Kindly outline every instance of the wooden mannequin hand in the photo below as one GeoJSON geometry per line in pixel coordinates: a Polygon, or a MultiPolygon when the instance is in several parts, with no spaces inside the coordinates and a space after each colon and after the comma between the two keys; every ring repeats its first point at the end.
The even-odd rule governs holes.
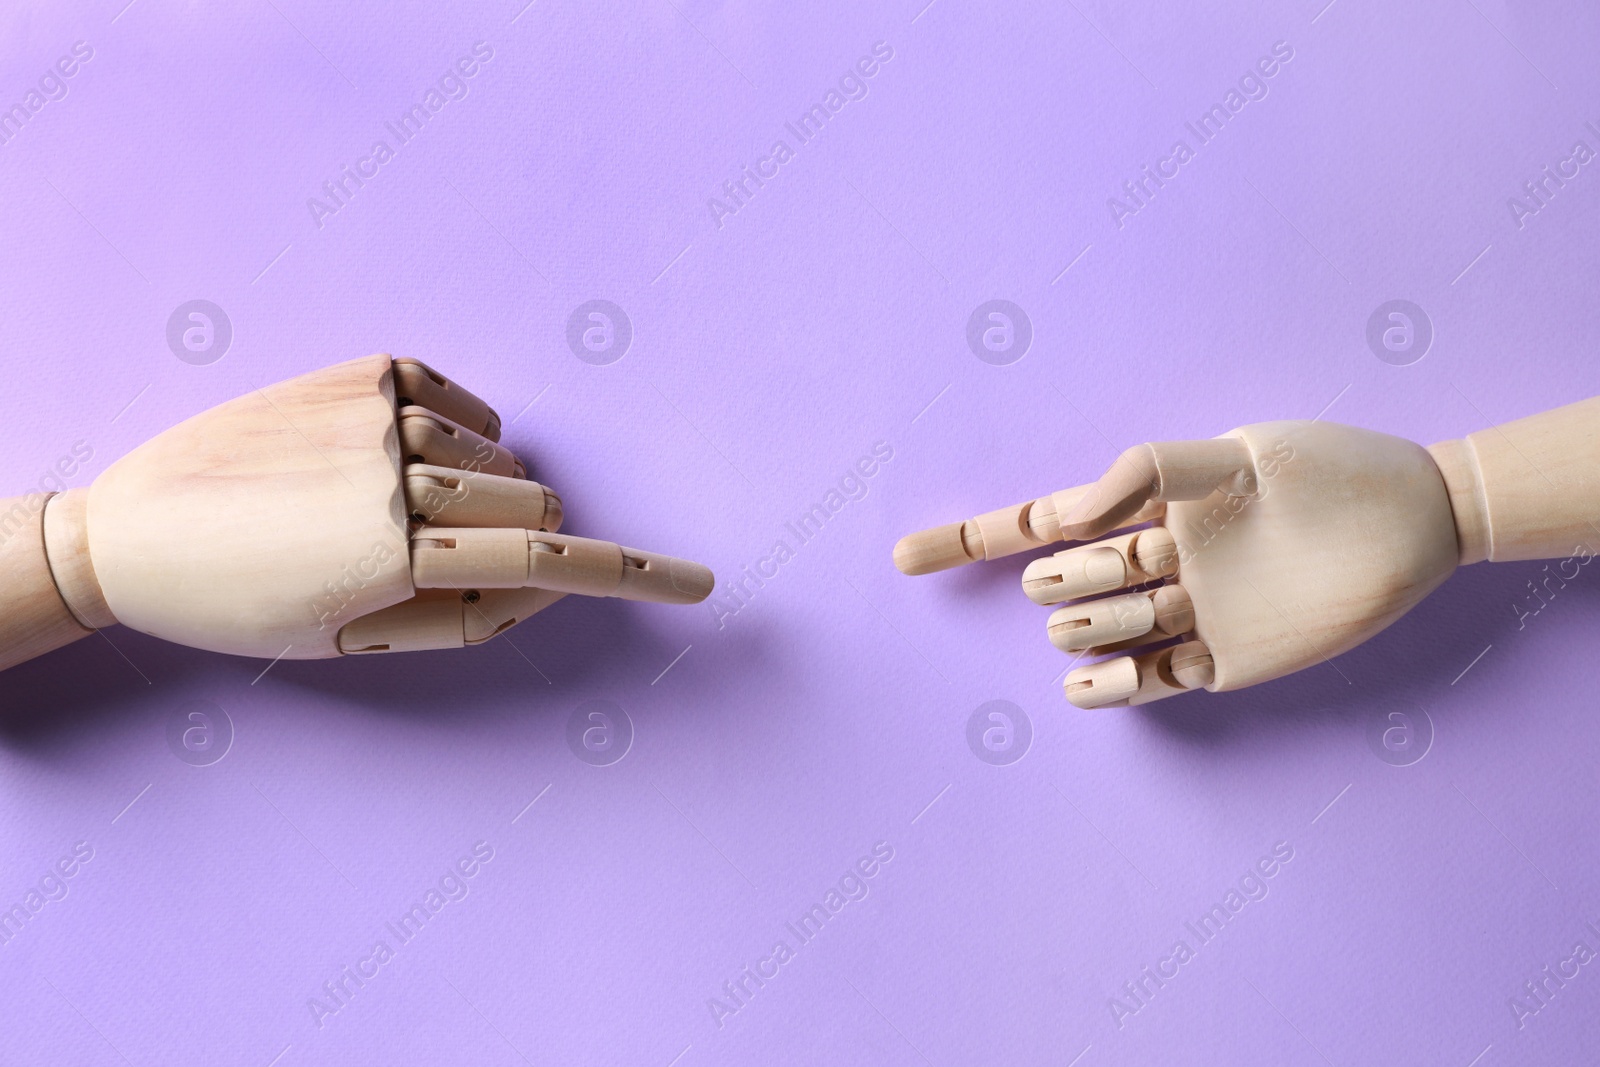
{"type": "Polygon", "coordinates": [[[1144,703],[1201,686],[1214,692],[1242,688],[1329,660],[1383,630],[1443,582],[1459,563],[1594,554],[1600,528],[1600,398],[1426,448],[1400,438],[1316,420],[1247,425],[1213,440],[1145,444],[1126,450],[1098,481],[968,520],[907,536],[895,548],[895,565],[910,575],[1011,554],[1060,540],[1091,542],[1033,561],[1023,575],[1024,592],[1038,604],[1066,604],[1050,616],[1048,634],[1056,647],[1080,657],[1127,652],[1068,672],[1066,698],[1081,708],[1144,703]]]}
{"type": "Polygon", "coordinates": [[[483,401],[416,361],[380,355],[353,360],[255,391],[189,419],[147,442],[109,467],[90,487],[51,496],[30,522],[18,502],[0,502],[0,585],[10,602],[0,624],[0,669],[117,622],[165,639],[214,651],[270,658],[325,658],[343,654],[444,648],[481,643],[570,593],[684,604],[703,601],[714,585],[708,568],[682,560],[558,533],[563,507],[498,440],[500,420],[483,401]]]}

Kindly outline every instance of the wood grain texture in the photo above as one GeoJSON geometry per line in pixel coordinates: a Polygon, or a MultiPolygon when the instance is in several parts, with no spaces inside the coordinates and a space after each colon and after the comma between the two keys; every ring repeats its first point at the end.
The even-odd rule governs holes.
{"type": "Polygon", "coordinates": [[[57,589],[46,555],[43,527],[45,494],[39,493],[0,500],[0,590],[4,590],[4,610],[0,612],[0,671],[90,635],[93,631],[81,625],[68,610],[57,589]]]}
{"type": "Polygon", "coordinates": [[[45,507],[43,532],[47,558],[57,589],[70,612],[85,628],[98,629],[114,625],[117,621],[106,603],[93,567],[88,540],[87,521],[88,489],[75,488],[52,496],[45,507]]]}
{"type": "Polygon", "coordinates": [[[339,655],[336,633],[348,621],[412,597],[390,357],[376,354],[326,368],[243,395],[175,426],[120,459],[98,477],[89,491],[88,524],[92,562],[106,601],[117,620],[140,631],[193,647],[255,657],[321,658],[339,655]]]}
{"type": "Polygon", "coordinates": [[[1570,557],[1582,549],[1592,554],[1600,551],[1600,398],[1593,398],[1470,434],[1461,441],[1444,442],[1428,450],[1438,459],[1463,529],[1463,562],[1469,553],[1495,562],[1570,557]]]}
{"type": "Polygon", "coordinates": [[[1229,432],[1249,444],[1260,476],[1258,496],[1231,498],[1217,492],[1203,501],[1169,502],[1164,524],[1176,538],[1179,555],[1178,580],[1193,598],[1196,636],[1211,652],[1216,666],[1211,691],[1239,689],[1327,661],[1386,628],[1450,576],[1457,564],[1458,544],[1448,494],[1434,459],[1420,445],[1392,436],[1331,423],[1296,421],[1257,424],[1229,432]]]}

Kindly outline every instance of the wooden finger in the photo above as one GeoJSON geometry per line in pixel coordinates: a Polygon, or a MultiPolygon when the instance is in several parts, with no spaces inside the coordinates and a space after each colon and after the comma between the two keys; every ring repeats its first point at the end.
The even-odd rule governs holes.
{"type": "Polygon", "coordinates": [[[458,648],[464,644],[462,594],[452,590],[422,590],[411,599],[353,620],[339,630],[338,647],[343,654],[364,654],[458,648]]]}
{"type": "Polygon", "coordinates": [[[564,598],[568,594],[546,589],[526,588],[522,589],[490,589],[463,592],[463,617],[464,639],[467,645],[480,644],[496,636],[564,598]]]}
{"type": "Polygon", "coordinates": [[[403,461],[518,478],[527,476],[523,464],[510,451],[480,434],[427,409],[413,406],[402,409],[397,421],[403,461]]]}
{"type": "MultiPolygon", "coordinates": [[[[919,576],[980,560],[995,559],[1064,540],[1059,516],[1072,510],[1093,486],[1087,485],[1062,490],[1044,497],[1003,508],[963,521],[921,531],[903,537],[894,548],[894,563],[902,573],[919,576]]],[[[1152,504],[1126,519],[1126,526],[1153,520],[1161,516],[1165,505],[1152,504]]]]}
{"type": "Polygon", "coordinates": [[[1092,646],[1080,654],[1098,657],[1113,655],[1119,653],[1151,650],[1148,646],[1191,633],[1194,627],[1194,608],[1186,590],[1169,580],[1167,584],[1150,591],[1157,616],[1157,626],[1150,634],[1130,639],[1092,646]]]}
{"type": "Polygon", "coordinates": [[[553,490],[533,481],[420,463],[406,465],[403,476],[408,514],[414,522],[439,526],[476,527],[516,527],[553,532],[559,529],[563,516],[562,503],[553,490]]]}
{"type": "Polygon", "coordinates": [[[1199,641],[1189,641],[1139,656],[1123,656],[1078,668],[1067,674],[1064,687],[1067,699],[1077,707],[1087,709],[1116,706],[1140,705],[1209,685],[1215,677],[1214,663],[1208,649],[1199,641]]]}
{"type": "Polygon", "coordinates": [[[1075,652],[1107,646],[1130,646],[1137,640],[1153,642],[1188,632],[1194,626],[1194,610],[1187,592],[1174,583],[1151,590],[1074,603],[1053,612],[1046,629],[1053,645],[1064,652],[1075,652]]]}
{"type": "Polygon", "coordinates": [[[368,654],[457,648],[483,643],[563,598],[567,594],[545,589],[422,589],[412,599],[349,622],[338,634],[339,650],[345,654],[368,654]]]}
{"type": "Polygon", "coordinates": [[[403,415],[405,407],[414,405],[436,413],[493,441],[500,440],[501,426],[499,417],[487,403],[463,387],[453,382],[418,360],[407,358],[398,358],[392,361],[397,404],[403,415]]]}
{"type": "Polygon", "coordinates": [[[1253,495],[1256,491],[1255,463],[1247,445],[1240,438],[1220,438],[1194,441],[1157,442],[1138,445],[1123,452],[1102,477],[1069,508],[1061,508],[1059,523],[1064,537],[1081,540],[1099,537],[1131,522],[1132,517],[1151,502],[1201,499],[1220,489],[1232,495],[1253,495]]]}
{"type": "Polygon", "coordinates": [[[1157,526],[1076,547],[1033,561],[1024,571],[1022,583],[1025,594],[1036,603],[1047,605],[1111,592],[1176,574],[1178,563],[1176,545],[1172,533],[1163,527],[1157,526]]]}
{"type": "Polygon", "coordinates": [[[417,588],[506,589],[533,587],[566,593],[673,604],[690,604],[702,602],[714,588],[714,577],[708,568],[690,561],[621,546],[610,542],[523,529],[484,529],[425,526],[413,533],[411,559],[412,581],[417,588]]]}

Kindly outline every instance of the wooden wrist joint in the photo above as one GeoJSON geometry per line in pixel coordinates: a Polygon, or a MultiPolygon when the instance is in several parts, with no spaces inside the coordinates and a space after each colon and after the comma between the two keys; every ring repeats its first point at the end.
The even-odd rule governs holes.
{"type": "Polygon", "coordinates": [[[85,637],[97,628],[115,622],[105,604],[89,561],[82,519],[87,490],[78,489],[62,494],[32,494],[0,501],[0,589],[4,590],[4,606],[0,613],[0,671],[85,637]]]}

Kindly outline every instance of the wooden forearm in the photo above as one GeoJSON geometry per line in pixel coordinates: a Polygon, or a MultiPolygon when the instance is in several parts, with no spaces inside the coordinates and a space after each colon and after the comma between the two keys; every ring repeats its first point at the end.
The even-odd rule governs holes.
{"type": "Polygon", "coordinates": [[[1599,396],[1429,447],[1445,481],[1456,520],[1461,562],[1530,560],[1600,553],[1600,400],[1599,396]]]}
{"type": "Polygon", "coordinates": [[[42,493],[0,500],[0,671],[87,636],[94,631],[80,623],[68,608],[53,577],[46,551],[45,518],[48,503],[56,499],[42,493]]]}

